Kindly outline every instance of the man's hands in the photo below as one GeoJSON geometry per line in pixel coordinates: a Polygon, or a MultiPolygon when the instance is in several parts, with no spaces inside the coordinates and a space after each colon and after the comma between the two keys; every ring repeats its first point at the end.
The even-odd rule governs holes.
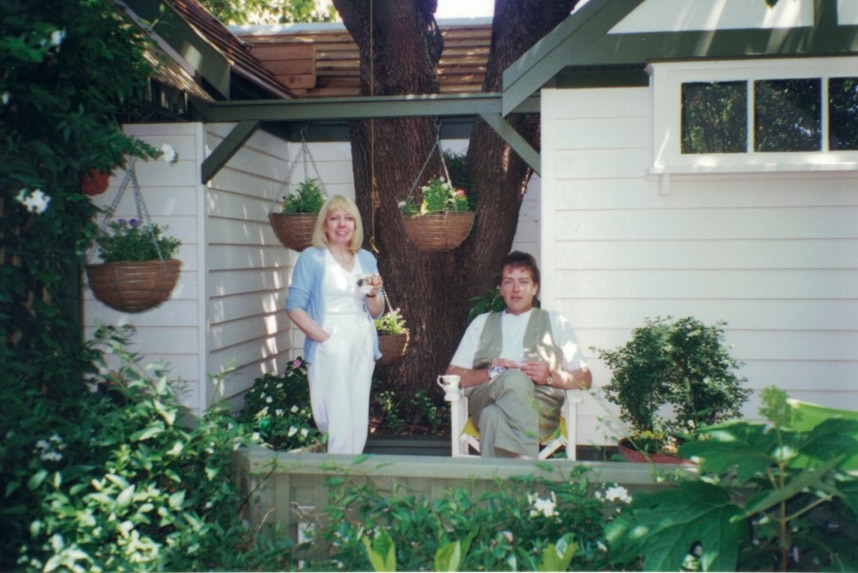
{"type": "Polygon", "coordinates": [[[518,363],[518,369],[519,369],[532,380],[536,385],[547,385],[550,373],[547,363],[536,361],[525,361],[518,363]]]}

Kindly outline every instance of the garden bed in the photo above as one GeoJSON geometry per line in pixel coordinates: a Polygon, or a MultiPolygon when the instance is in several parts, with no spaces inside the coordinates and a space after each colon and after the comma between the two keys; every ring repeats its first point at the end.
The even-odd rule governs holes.
{"type": "MultiPolygon", "coordinates": [[[[356,481],[371,481],[378,490],[391,493],[404,491],[434,500],[453,488],[467,485],[476,491],[494,484],[497,480],[530,474],[553,481],[568,480],[576,465],[590,468],[589,479],[595,483],[617,483],[632,491],[657,489],[665,486],[655,476],[651,465],[616,462],[588,462],[561,460],[542,462],[508,459],[467,459],[430,455],[397,455],[375,454],[364,456],[277,452],[258,446],[252,446],[236,451],[236,466],[242,491],[251,494],[251,507],[247,517],[254,528],[276,522],[282,525],[290,536],[297,536],[299,523],[309,515],[318,516],[328,503],[327,479],[334,476],[346,476],[356,481]]],[[[690,472],[695,470],[667,465],[659,468],[663,472],[675,470],[690,472]]],[[[422,440],[411,438],[412,444],[422,440]]],[[[431,443],[433,439],[426,438],[424,442],[431,443]]]]}

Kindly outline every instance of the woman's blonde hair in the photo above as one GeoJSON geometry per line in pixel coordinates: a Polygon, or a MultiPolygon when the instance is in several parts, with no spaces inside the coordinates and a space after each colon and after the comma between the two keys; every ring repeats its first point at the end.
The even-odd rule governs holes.
{"type": "Polygon", "coordinates": [[[312,245],[316,247],[328,247],[328,239],[325,233],[324,228],[325,221],[330,212],[334,210],[341,209],[353,216],[355,220],[355,231],[349,244],[349,248],[353,253],[358,251],[361,247],[363,242],[363,235],[362,220],[356,205],[350,198],[341,195],[337,195],[328,199],[322,207],[316,221],[312,237],[312,245]]]}

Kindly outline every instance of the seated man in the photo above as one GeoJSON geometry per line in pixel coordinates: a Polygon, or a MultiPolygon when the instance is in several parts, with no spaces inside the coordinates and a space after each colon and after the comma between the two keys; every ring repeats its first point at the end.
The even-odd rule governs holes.
{"type": "Polygon", "coordinates": [[[558,426],[565,389],[589,389],[592,382],[591,372],[584,360],[569,322],[556,312],[545,311],[534,306],[540,283],[540,273],[533,256],[520,252],[512,252],[502,260],[499,289],[506,307],[503,312],[483,314],[475,318],[466,331],[446,373],[458,374],[469,402],[469,415],[479,430],[481,455],[485,457],[504,457],[537,458],[539,440],[553,433],[558,426]]]}

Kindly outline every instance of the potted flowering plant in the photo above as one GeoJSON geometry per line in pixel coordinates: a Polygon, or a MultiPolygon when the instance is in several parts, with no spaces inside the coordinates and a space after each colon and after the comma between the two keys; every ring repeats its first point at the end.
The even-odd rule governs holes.
{"type": "Polygon", "coordinates": [[[126,220],[120,219],[109,224],[106,231],[96,236],[95,241],[102,264],[87,264],[86,269],[90,287],[96,298],[111,308],[125,312],[140,312],[157,306],[167,299],[176,285],[182,261],[172,258],[182,243],[176,238],[164,235],[161,227],[153,223],[142,223],[136,219],[126,220]]]}
{"type": "Polygon", "coordinates": [[[409,331],[399,308],[389,311],[373,321],[379,336],[379,346],[382,356],[376,364],[386,365],[403,356],[406,350],[409,338],[409,331]]]}
{"type": "Polygon", "coordinates": [[[299,184],[295,193],[283,197],[276,209],[269,213],[269,220],[276,235],[283,245],[299,252],[311,244],[313,230],[318,214],[327,198],[321,187],[319,179],[306,179],[299,184]]]}
{"type": "Polygon", "coordinates": [[[406,233],[413,242],[424,251],[435,252],[448,251],[458,246],[468,237],[474,220],[474,213],[464,189],[455,187],[443,177],[431,179],[420,189],[421,197],[419,205],[414,197],[410,196],[399,205],[402,213],[406,233]]]}
{"type": "Polygon", "coordinates": [[[670,316],[663,318],[647,319],[644,326],[634,329],[630,340],[620,347],[609,350],[594,349],[612,371],[611,382],[603,388],[606,398],[620,407],[620,419],[630,427],[631,432],[620,441],[620,451],[628,458],[643,461],[677,461],[676,457],[662,459],[661,454],[673,454],[682,439],[694,439],[705,426],[740,416],[742,406],[748,399],[751,391],[742,387],[745,380],[734,373],[741,365],[732,358],[724,340],[723,321],[709,326],[690,316],[674,320],[670,316]]]}

